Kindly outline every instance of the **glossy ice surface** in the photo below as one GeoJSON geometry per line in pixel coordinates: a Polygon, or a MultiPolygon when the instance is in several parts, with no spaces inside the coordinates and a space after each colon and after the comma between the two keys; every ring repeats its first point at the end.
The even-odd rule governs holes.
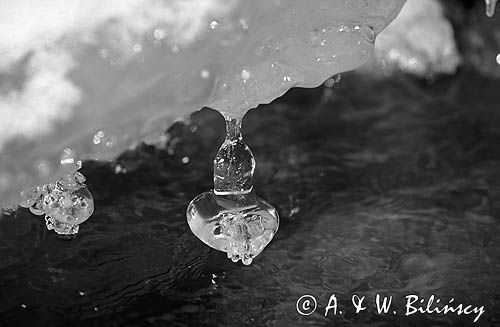
{"type": "Polygon", "coordinates": [[[214,193],[218,195],[230,195],[247,194],[251,192],[253,188],[253,176],[255,171],[256,163],[252,152],[244,140],[241,131],[241,120],[226,118],[226,136],[214,159],[214,193]]]}
{"type": "Polygon", "coordinates": [[[241,131],[241,120],[231,118],[226,116],[226,136],[214,159],[214,188],[199,195],[191,201],[187,209],[187,221],[194,234],[206,244],[216,249],[227,253],[228,258],[235,262],[242,261],[245,265],[249,265],[255,257],[261,253],[275,235],[279,225],[279,217],[275,208],[257,196],[253,188],[253,178],[256,164],[253,154],[243,138],[241,131]]]}
{"type": "Polygon", "coordinates": [[[175,119],[206,106],[221,110],[233,116],[242,116],[248,109],[273,100],[294,86],[313,87],[338,72],[355,69],[371,56],[375,35],[394,18],[403,4],[403,0],[359,1],[332,0],[242,1],[205,0],[165,1],[144,0],[118,1],[63,1],[35,2],[19,0],[0,2],[0,12],[5,13],[0,25],[0,111],[3,116],[0,122],[0,206],[20,203],[19,194],[22,190],[52,181],[66,172],[60,164],[64,149],[72,150],[73,159],[112,159],[128,148],[145,140],[150,143],[158,141],[161,134],[175,119]]]}
{"type": "Polygon", "coordinates": [[[187,212],[187,218],[190,228],[197,237],[208,245],[216,249],[227,253],[227,257],[234,262],[241,260],[243,264],[247,265],[251,264],[254,258],[262,252],[276,234],[279,224],[279,215],[273,206],[256,196],[253,191],[248,194],[240,195],[217,195],[212,191],[208,191],[197,196],[189,205],[187,212]]]}

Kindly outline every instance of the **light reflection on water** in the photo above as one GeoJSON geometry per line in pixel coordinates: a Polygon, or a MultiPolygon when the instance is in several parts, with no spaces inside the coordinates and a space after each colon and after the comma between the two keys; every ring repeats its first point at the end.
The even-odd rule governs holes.
{"type": "Polygon", "coordinates": [[[174,144],[169,151],[143,147],[125,154],[118,161],[121,173],[116,173],[115,167],[87,162],[82,169],[96,201],[94,216],[82,226],[78,239],[64,242],[45,229],[44,221],[22,210],[0,219],[0,291],[3,299],[0,303],[0,325],[50,323],[71,324],[159,325],[260,326],[292,326],[298,324],[367,323],[404,324],[415,323],[455,325],[456,316],[377,316],[369,312],[357,315],[350,311],[341,317],[323,317],[321,312],[300,318],[295,310],[295,302],[302,294],[314,294],[323,307],[332,292],[339,296],[341,305],[347,306],[352,293],[363,294],[369,298],[379,293],[403,297],[408,294],[435,295],[487,306],[482,322],[499,318],[500,260],[499,218],[500,214],[500,152],[498,80],[489,80],[470,71],[463,71],[453,79],[441,79],[430,85],[405,77],[375,82],[349,73],[324,98],[323,89],[295,90],[262,110],[253,110],[245,119],[245,137],[257,160],[255,190],[276,206],[282,218],[281,227],[270,246],[248,267],[228,261],[223,253],[208,248],[191,233],[185,219],[185,209],[192,197],[212,187],[212,159],[223,137],[223,118],[213,111],[205,110],[192,116],[194,127],[176,124],[170,131],[174,144]]]}

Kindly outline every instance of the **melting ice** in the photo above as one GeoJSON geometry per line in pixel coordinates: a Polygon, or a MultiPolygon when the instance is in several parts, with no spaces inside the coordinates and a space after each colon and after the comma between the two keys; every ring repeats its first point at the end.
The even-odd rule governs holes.
{"type": "Polygon", "coordinates": [[[187,218],[190,228],[198,238],[213,248],[226,252],[228,257],[234,262],[241,261],[248,266],[273,238],[279,226],[279,217],[275,208],[271,205],[258,197],[253,189],[253,176],[255,169],[255,161],[251,151],[244,141],[241,132],[241,120],[226,117],[226,138],[219,150],[214,160],[214,190],[199,194],[189,205],[187,211],[187,218]]]}

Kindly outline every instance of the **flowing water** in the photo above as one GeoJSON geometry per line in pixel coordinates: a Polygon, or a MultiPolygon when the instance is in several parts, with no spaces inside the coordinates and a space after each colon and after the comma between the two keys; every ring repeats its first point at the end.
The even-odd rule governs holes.
{"type": "Polygon", "coordinates": [[[409,294],[418,294],[486,306],[477,326],[498,322],[500,318],[500,147],[499,80],[483,76],[471,69],[463,69],[455,77],[438,79],[432,85],[403,75],[377,81],[357,74],[347,74],[332,88],[294,89],[279,100],[252,111],[244,119],[243,134],[257,161],[254,183],[257,194],[274,205],[280,214],[280,229],[264,252],[249,267],[229,261],[224,253],[209,248],[192,234],[186,221],[186,206],[196,195],[213,188],[212,161],[224,137],[224,118],[214,111],[207,109],[195,114],[189,124],[179,123],[170,128],[166,149],[143,146],[124,154],[112,164],[85,162],[82,171],[95,200],[95,212],[72,241],[62,240],[46,229],[44,220],[21,208],[0,218],[0,326],[41,325],[65,326],[94,325],[129,326],[308,326],[343,324],[390,325],[443,325],[472,324],[473,316],[422,314],[405,317],[402,310],[396,315],[377,315],[372,307],[356,315],[349,300],[352,294],[366,295],[369,300],[377,293],[392,295],[398,300],[409,294]],[[300,316],[296,310],[296,299],[305,294],[314,295],[322,308],[334,292],[345,312],[341,315],[324,317],[322,309],[309,316],[300,316]]]}

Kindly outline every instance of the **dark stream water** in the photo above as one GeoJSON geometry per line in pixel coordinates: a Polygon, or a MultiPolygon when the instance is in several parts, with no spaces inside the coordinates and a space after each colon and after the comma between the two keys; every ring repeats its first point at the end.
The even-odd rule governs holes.
{"type": "Polygon", "coordinates": [[[403,76],[380,81],[349,73],[332,89],[294,89],[278,101],[249,112],[244,123],[244,135],[257,160],[256,192],[278,208],[281,218],[280,230],[266,250],[249,266],[233,263],[222,253],[208,248],[190,232],[185,216],[186,206],[194,196],[212,187],[212,159],[223,138],[223,117],[209,109],[193,115],[191,124],[175,124],[170,130],[170,142],[165,150],[144,146],[123,155],[113,164],[85,162],[83,172],[96,201],[95,214],[82,226],[76,240],[62,240],[45,228],[44,220],[22,209],[0,218],[0,326],[264,326],[401,325],[472,325],[473,316],[415,314],[406,318],[401,304],[408,293],[428,297],[433,294],[447,302],[452,296],[456,302],[486,306],[476,325],[500,324],[500,80],[490,79],[468,69],[451,78],[442,78],[431,84],[403,76]],[[356,315],[350,301],[352,294],[366,295],[368,304],[376,294],[393,295],[398,314],[378,315],[372,306],[356,315]],[[296,312],[296,300],[305,293],[317,297],[318,311],[307,317],[296,312]],[[324,309],[332,292],[336,294],[344,314],[324,317],[324,309]],[[117,163],[128,172],[114,173],[117,163]]]}

